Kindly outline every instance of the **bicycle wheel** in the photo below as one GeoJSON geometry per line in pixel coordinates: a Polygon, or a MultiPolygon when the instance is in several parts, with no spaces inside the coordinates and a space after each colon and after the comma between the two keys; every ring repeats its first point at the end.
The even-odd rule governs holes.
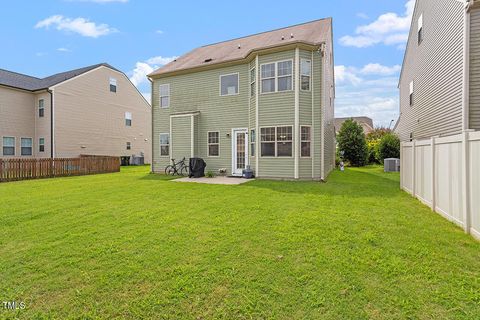
{"type": "Polygon", "coordinates": [[[170,175],[173,176],[175,174],[175,170],[172,165],[168,165],[165,169],[165,173],[166,175],[170,175]]]}
{"type": "Polygon", "coordinates": [[[183,166],[180,171],[180,175],[183,176],[188,176],[189,174],[189,170],[187,166],[183,166]]]}

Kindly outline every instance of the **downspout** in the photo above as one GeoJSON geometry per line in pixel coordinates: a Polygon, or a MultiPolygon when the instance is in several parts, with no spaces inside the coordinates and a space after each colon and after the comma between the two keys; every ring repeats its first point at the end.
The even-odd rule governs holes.
{"type": "MultiPolygon", "coordinates": [[[[153,113],[154,115],[153,109],[154,111],[153,104],[153,94],[154,84],[153,80],[149,77],[147,77],[151,84],[151,95],[150,99],[151,113],[151,172],[154,172],[154,120],[153,113]]],[[[169,138],[170,140],[170,135],[169,138]]]]}
{"type": "Polygon", "coordinates": [[[47,89],[47,91],[50,95],[50,123],[50,131],[51,129],[50,136],[50,148],[51,158],[53,159],[55,158],[54,153],[54,94],[53,90],[49,89],[47,89]]]}
{"type": "Polygon", "coordinates": [[[463,84],[462,88],[463,92],[462,103],[463,104],[462,113],[463,118],[462,129],[464,132],[470,128],[469,113],[469,90],[470,74],[469,76],[470,68],[470,8],[474,1],[465,1],[464,24],[463,59],[463,84]]]}

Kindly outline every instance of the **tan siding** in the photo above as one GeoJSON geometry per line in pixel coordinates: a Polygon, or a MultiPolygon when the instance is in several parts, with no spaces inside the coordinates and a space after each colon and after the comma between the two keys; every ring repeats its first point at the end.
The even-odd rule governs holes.
{"type": "Polygon", "coordinates": [[[46,92],[42,92],[34,95],[35,130],[34,149],[34,153],[35,157],[40,158],[47,158],[51,157],[51,97],[50,93],[46,92]],[[40,99],[44,99],[45,113],[43,118],[38,117],[38,107],[40,99]],[[39,152],[39,138],[45,138],[45,152],[39,152]]]}
{"type": "Polygon", "coordinates": [[[408,140],[411,132],[415,138],[425,138],[437,135],[452,135],[462,131],[462,94],[463,72],[463,34],[464,10],[462,2],[447,0],[418,0],[416,6],[400,83],[400,121],[396,129],[402,140],[408,140]],[[423,13],[423,19],[424,41],[418,46],[417,25],[418,18],[423,13]],[[409,84],[414,79],[414,104],[412,108],[409,103],[409,84]]]}
{"type": "Polygon", "coordinates": [[[480,130],[480,59],[480,9],[475,9],[471,11],[470,48],[470,116],[469,114],[470,121],[470,128],[473,129],[480,130]]]}
{"type": "Polygon", "coordinates": [[[27,92],[0,86],[0,157],[3,157],[3,136],[15,137],[16,147],[15,149],[16,157],[20,157],[20,141],[21,137],[29,138],[33,138],[33,151],[35,151],[35,110],[34,94],[27,92]]]}
{"type": "Polygon", "coordinates": [[[324,73],[324,95],[323,99],[324,103],[323,121],[324,125],[324,178],[327,178],[329,174],[335,167],[335,154],[336,150],[335,133],[334,117],[335,89],[334,72],[333,49],[332,33],[330,31],[329,35],[329,39],[326,44],[324,62],[325,60],[324,73]]]}
{"type": "Polygon", "coordinates": [[[102,67],[58,85],[54,89],[55,135],[55,151],[57,157],[74,157],[80,154],[97,154],[117,156],[127,156],[143,152],[147,163],[151,161],[151,122],[150,107],[127,78],[122,74],[105,67],[102,67]],[[109,89],[109,80],[111,76],[117,80],[117,93],[112,93],[109,89]],[[125,112],[132,112],[132,126],[128,128],[125,124],[125,112]],[[131,142],[132,150],[126,150],[126,142],[131,142]]]}

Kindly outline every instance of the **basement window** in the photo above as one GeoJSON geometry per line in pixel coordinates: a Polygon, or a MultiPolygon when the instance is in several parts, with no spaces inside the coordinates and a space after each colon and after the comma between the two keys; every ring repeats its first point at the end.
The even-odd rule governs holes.
{"type": "Polygon", "coordinates": [[[116,93],[117,91],[117,80],[114,78],[110,78],[110,92],[116,93]]]}

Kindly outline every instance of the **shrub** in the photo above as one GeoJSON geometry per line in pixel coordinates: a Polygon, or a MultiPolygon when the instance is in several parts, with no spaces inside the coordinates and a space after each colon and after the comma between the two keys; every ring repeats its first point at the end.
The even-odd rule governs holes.
{"type": "Polygon", "coordinates": [[[214,172],[212,171],[207,171],[206,176],[208,178],[214,178],[215,176],[214,172]]]}
{"type": "Polygon", "coordinates": [[[366,164],[368,153],[365,135],[361,126],[356,122],[351,119],[344,122],[340,130],[337,138],[338,140],[339,150],[344,152],[343,159],[349,162],[353,166],[363,166],[366,164]]]}
{"type": "Polygon", "coordinates": [[[380,139],[375,139],[373,140],[367,140],[368,153],[368,157],[367,160],[368,164],[376,164],[380,163],[379,156],[379,147],[380,139]]]}
{"type": "Polygon", "coordinates": [[[399,158],[400,156],[400,140],[397,135],[393,134],[394,133],[389,133],[384,136],[381,140],[379,146],[379,152],[380,160],[383,162],[384,159],[391,158],[399,158]]]}

